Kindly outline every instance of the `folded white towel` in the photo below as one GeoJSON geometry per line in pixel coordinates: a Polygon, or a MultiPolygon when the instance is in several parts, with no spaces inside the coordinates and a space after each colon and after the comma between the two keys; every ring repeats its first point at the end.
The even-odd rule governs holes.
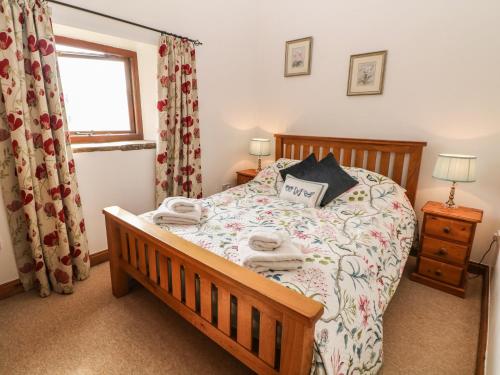
{"type": "Polygon", "coordinates": [[[184,197],[179,197],[169,197],[164,200],[161,206],[165,207],[173,211],[180,213],[184,213],[191,212],[195,211],[196,207],[200,205],[197,199],[188,198],[184,197]]]}
{"type": "Polygon", "coordinates": [[[259,251],[269,251],[274,250],[281,246],[284,240],[288,238],[288,234],[277,231],[273,231],[275,232],[261,230],[252,232],[248,236],[248,243],[250,247],[254,250],[259,251]]]}
{"type": "Polygon", "coordinates": [[[285,239],[280,246],[273,251],[254,251],[249,245],[247,240],[243,239],[238,242],[238,250],[241,264],[258,272],[273,270],[293,270],[299,268],[303,263],[305,256],[295,244],[294,245],[290,239],[285,239]]]}
{"type": "Polygon", "coordinates": [[[176,212],[162,205],[156,211],[153,215],[153,222],[160,225],[167,224],[192,225],[199,224],[201,217],[201,205],[196,204],[193,211],[181,213],[182,212],[176,212]]]}

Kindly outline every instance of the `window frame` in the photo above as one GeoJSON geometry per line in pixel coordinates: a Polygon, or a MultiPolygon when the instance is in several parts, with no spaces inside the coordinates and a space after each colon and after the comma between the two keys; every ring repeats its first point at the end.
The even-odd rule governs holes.
{"type": "MultiPolygon", "coordinates": [[[[137,53],[133,51],[68,37],[56,35],[55,39],[57,51],[57,44],[61,44],[73,47],[93,50],[105,53],[107,59],[112,59],[124,61],[126,66],[126,81],[130,123],[130,131],[96,131],[91,133],[70,131],[70,138],[72,143],[96,143],[143,140],[143,131],[139,79],[137,53]]],[[[75,57],[79,57],[78,53],[70,53],[58,52],[56,56],[75,57]]],[[[82,54],[79,56],[85,56],[85,58],[92,58],[92,56],[82,54]]],[[[99,59],[103,58],[95,56],[99,59]]]]}

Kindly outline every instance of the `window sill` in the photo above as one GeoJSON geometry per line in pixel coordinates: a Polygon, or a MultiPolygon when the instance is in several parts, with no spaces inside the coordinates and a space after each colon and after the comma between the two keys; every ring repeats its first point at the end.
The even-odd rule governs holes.
{"type": "Polygon", "coordinates": [[[73,153],[93,152],[102,151],[130,151],[148,149],[156,149],[156,142],[152,141],[147,141],[127,141],[119,142],[97,143],[80,143],[71,145],[73,153]]]}

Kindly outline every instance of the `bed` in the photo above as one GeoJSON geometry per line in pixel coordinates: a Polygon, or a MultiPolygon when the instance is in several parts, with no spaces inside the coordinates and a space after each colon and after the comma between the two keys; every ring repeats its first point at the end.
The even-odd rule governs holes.
{"type": "Polygon", "coordinates": [[[413,209],[424,142],[385,141],[284,135],[276,135],[276,162],[262,171],[253,181],[202,200],[203,213],[201,225],[195,226],[155,226],[151,220],[152,213],[137,216],[115,206],[105,209],[113,294],[118,298],[129,291],[129,278],[135,279],[201,331],[256,372],[266,374],[376,374],[382,365],[383,314],[398,285],[413,239],[416,222],[413,209]],[[300,204],[279,200],[278,194],[282,181],[278,171],[314,152],[319,158],[331,151],[359,184],[322,209],[305,208],[300,204]],[[239,231],[264,227],[286,230],[307,256],[302,268],[295,271],[266,272],[258,274],[238,265],[237,238],[239,231]]]}

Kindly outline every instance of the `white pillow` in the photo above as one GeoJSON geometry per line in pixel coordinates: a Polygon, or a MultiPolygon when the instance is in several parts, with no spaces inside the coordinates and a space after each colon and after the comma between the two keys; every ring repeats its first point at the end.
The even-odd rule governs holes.
{"type": "Polygon", "coordinates": [[[275,186],[278,194],[283,184],[283,180],[279,171],[289,167],[300,162],[300,160],[294,160],[290,159],[280,158],[279,160],[271,164],[262,170],[253,180],[269,186],[275,186]]]}
{"type": "Polygon", "coordinates": [[[309,207],[318,207],[320,204],[328,188],[328,184],[303,180],[295,177],[290,174],[288,174],[279,195],[280,198],[286,200],[297,203],[302,203],[309,207]]]}

